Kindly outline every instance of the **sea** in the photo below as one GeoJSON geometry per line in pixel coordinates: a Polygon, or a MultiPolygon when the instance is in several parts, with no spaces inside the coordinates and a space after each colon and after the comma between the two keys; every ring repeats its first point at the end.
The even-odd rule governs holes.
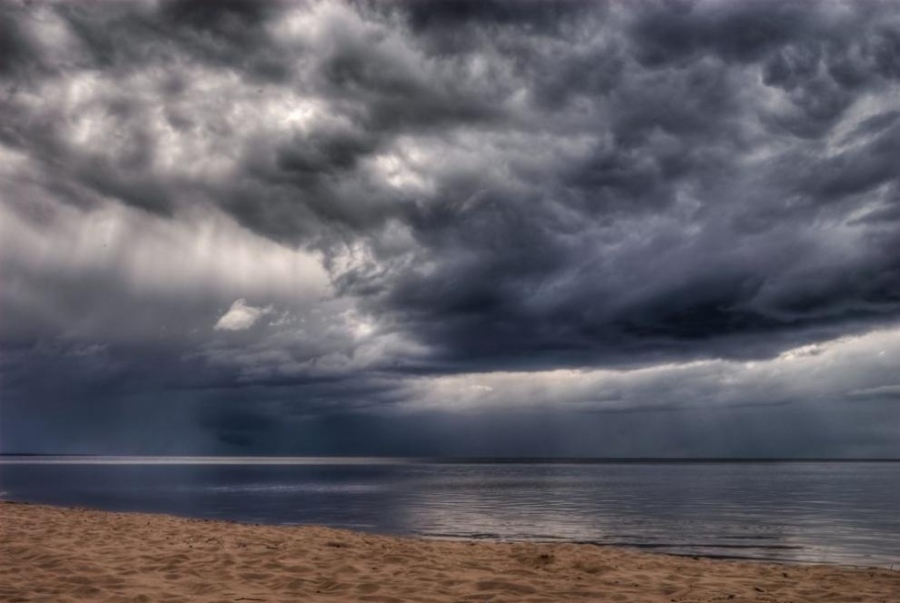
{"type": "Polygon", "coordinates": [[[588,546],[629,547],[676,555],[900,568],[900,462],[739,462],[603,461],[579,459],[499,459],[421,460],[376,458],[86,457],[0,456],[0,499],[108,510],[160,513],[261,524],[295,525],[316,524],[369,532],[443,539],[482,539],[512,541],[573,542],[588,546]]]}

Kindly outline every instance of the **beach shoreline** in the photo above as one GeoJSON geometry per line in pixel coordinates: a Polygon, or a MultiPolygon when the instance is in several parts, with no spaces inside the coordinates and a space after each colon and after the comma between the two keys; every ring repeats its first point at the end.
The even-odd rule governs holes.
{"type": "Polygon", "coordinates": [[[900,570],[689,557],[573,543],[501,542],[485,540],[451,540],[373,534],[314,526],[275,526],[141,513],[124,513],[3,501],[0,505],[0,600],[5,602],[144,601],[364,601],[391,603],[406,601],[625,601],[644,602],[733,601],[813,603],[826,600],[895,603],[900,599],[900,570]]]}

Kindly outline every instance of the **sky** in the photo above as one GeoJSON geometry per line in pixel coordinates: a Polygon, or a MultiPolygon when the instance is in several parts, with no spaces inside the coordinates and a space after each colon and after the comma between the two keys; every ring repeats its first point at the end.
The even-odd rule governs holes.
{"type": "Polygon", "coordinates": [[[58,2],[0,1],[0,451],[37,453],[900,458],[900,3],[752,0],[560,2],[474,0],[365,2],[190,1],[58,2]]]}

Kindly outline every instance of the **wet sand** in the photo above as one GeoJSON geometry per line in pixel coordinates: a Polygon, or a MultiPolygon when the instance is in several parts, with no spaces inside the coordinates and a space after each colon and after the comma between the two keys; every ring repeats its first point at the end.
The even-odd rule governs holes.
{"type": "Polygon", "coordinates": [[[0,502],[0,602],[42,601],[60,603],[79,601],[139,602],[286,602],[290,601],[455,602],[477,601],[512,602],[607,601],[669,603],[717,601],[787,603],[854,602],[900,603],[900,571],[822,566],[802,566],[687,558],[585,545],[442,541],[381,536],[317,527],[262,526],[141,514],[126,514],[0,502]]]}

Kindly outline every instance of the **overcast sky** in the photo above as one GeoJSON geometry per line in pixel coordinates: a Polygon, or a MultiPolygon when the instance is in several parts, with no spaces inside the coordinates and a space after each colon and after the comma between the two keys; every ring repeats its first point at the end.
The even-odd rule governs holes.
{"type": "Polygon", "coordinates": [[[0,450],[7,452],[507,455],[900,457],[900,3],[875,1],[495,2],[488,0],[425,2],[3,2],[0,8],[0,450]]]}

